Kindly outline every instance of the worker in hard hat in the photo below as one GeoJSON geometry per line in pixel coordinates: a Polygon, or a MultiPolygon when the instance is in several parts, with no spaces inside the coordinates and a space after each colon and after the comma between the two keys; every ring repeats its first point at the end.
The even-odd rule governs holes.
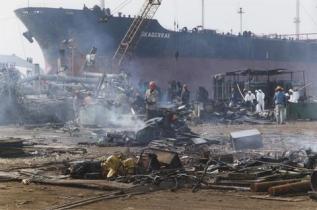
{"type": "Polygon", "coordinates": [[[281,86],[277,86],[277,87],[275,90],[275,94],[273,100],[275,104],[275,115],[277,123],[278,124],[283,124],[285,123],[286,115],[286,108],[287,98],[284,92],[284,90],[281,86]]]}
{"type": "Polygon", "coordinates": [[[158,116],[157,107],[157,105],[159,101],[159,93],[157,89],[156,83],[153,81],[152,80],[149,84],[149,87],[147,91],[146,92],[145,96],[147,120],[154,118],[158,116]]]}

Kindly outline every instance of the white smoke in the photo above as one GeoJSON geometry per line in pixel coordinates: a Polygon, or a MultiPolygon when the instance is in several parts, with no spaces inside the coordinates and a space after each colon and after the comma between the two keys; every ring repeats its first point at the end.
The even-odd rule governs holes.
{"type": "Polygon", "coordinates": [[[137,131],[145,125],[143,121],[138,118],[130,112],[130,107],[126,106],[127,107],[119,106],[121,107],[109,106],[111,107],[97,104],[95,105],[91,105],[80,110],[80,122],[82,125],[91,126],[96,125],[100,127],[108,127],[115,128],[121,130],[137,131]]]}

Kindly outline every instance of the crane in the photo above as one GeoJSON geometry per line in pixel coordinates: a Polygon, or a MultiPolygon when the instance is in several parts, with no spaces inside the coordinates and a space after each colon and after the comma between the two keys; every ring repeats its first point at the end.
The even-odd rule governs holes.
{"type": "Polygon", "coordinates": [[[124,37],[120,43],[112,59],[115,66],[116,64],[119,68],[124,59],[126,54],[128,51],[133,49],[136,43],[139,36],[140,31],[144,23],[144,20],[153,18],[157,10],[161,4],[161,0],[146,0],[141,9],[136,17],[133,21],[124,37]]]}
{"type": "MultiPolygon", "coordinates": [[[[120,43],[112,59],[112,68],[119,69],[127,53],[132,50],[135,46],[139,37],[140,32],[144,23],[146,19],[152,19],[161,4],[162,0],[146,0],[143,5],[138,14],[134,19],[128,30],[123,38],[120,43]]],[[[97,87],[97,96],[103,83],[106,75],[106,72],[104,72],[102,77],[97,87]]]]}

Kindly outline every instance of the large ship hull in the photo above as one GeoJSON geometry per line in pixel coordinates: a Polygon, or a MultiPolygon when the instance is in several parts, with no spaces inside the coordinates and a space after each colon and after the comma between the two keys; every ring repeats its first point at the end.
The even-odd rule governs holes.
{"type": "MultiPolygon", "coordinates": [[[[188,31],[176,32],[165,29],[155,20],[147,20],[141,31],[139,39],[132,56],[129,55],[123,68],[130,73],[136,83],[142,80],[157,80],[160,86],[165,87],[170,80],[178,80],[189,84],[190,88],[195,89],[199,86],[206,86],[210,91],[212,86],[212,75],[220,73],[242,69],[268,69],[283,68],[293,71],[306,71],[306,78],[316,78],[317,56],[317,43],[311,40],[301,41],[277,38],[271,38],[257,37],[248,33],[242,36],[237,36],[230,34],[219,34],[209,30],[201,31],[188,31]]],[[[78,73],[85,54],[93,47],[98,47],[99,67],[100,72],[109,64],[116,49],[127,30],[133,19],[128,17],[105,16],[103,11],[97,8],[93,10],[86,9],[82,10],[55,9],[49,8],[24,8],[16,11],[17,15],[22,21],[39,44],[44,55],[48,71],[56,73],[61,50],[64,42],[72,41],[71,46],[66,46],[67,50],[72,52],[72,64],[71,73],[78,73]]],[[[310,86],[311,89],[317,89],[317,87],[310,86]]]]}

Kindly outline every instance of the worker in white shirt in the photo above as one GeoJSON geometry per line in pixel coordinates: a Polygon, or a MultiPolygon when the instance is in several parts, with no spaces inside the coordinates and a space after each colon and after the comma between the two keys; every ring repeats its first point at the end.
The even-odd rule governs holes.
{"type": "Polygon", "coordinates": [[[259,98],[258,96],[257,98],[259,106],[260,113],[261,112],[263,112],[265,108],[265,93],[260,89],[258,90],[259,94],[259,98]]]}
{"type": "Polygon", "coordinates": [[[262,97],[260,92],[258,91],[260,90],[255,90],[256,100],[256,109],[255,107],[256,113],[260,113],[261,112],[261,108],[260,105],[261,99],[262,97]]]}
{"type": "Polygon", "coordinates": [[[294,90],[290,89],[289,92],[290,97],[288,101],[292,103],[298,103],[300,96],[299,90],[298,92],[295,88],[294,90]]]}
{"type": "Polygon", "coordinates": [[[256,98],[254,94],[250,91],[248,91],[245,96],[244,99],[246,106],[251,110],[249,111],[253,111],[254,101],[256,98]]]}

